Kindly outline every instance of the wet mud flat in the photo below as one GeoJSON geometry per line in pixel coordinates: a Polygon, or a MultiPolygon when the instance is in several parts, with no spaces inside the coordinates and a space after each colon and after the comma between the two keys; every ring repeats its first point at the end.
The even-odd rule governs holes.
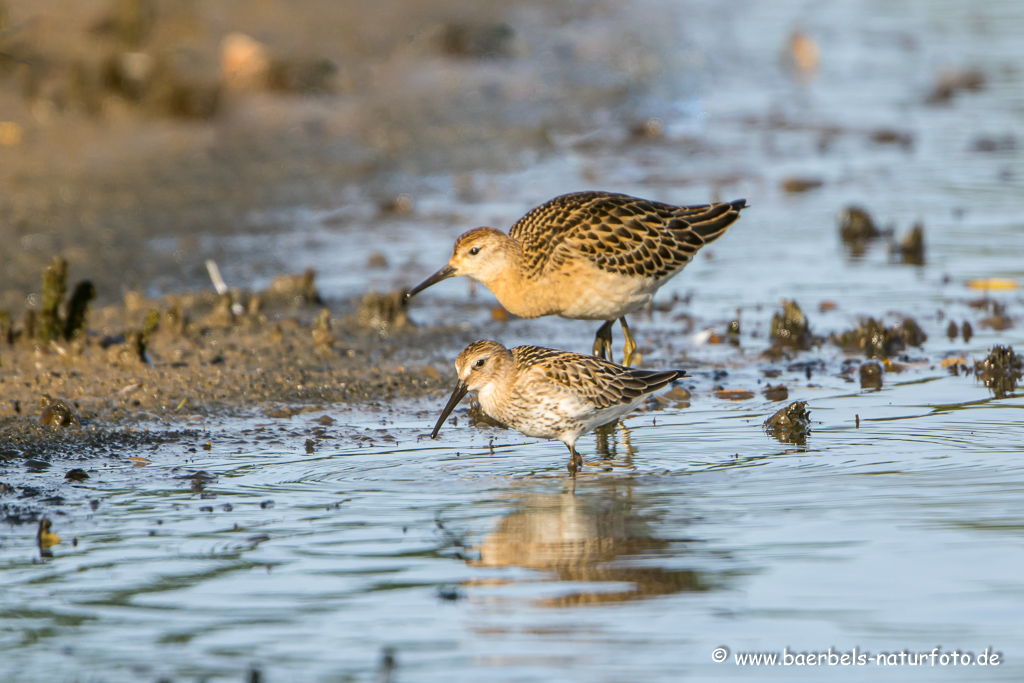
{"type": "MultiPolygon", "coordinates": [[[[450,359],[468,342],[481,336],[536,335],[520,326],[550,330],[559,323],[512,321],[504,310],[485,300],[462,306],[466,315],[491,321],[457,327],[414,324],[401,290],[386,294],[371,292],[356,300],[325,305],[317,291],[314,273],[278,277],[265,292],[196,292],[149,300],[131,292],[122,304],[75,311],[75,295],[49,294],[53,310],[8,323],[0,353],[4,402],[0,408],[0,454],[5,466],[4,492],[17,498],[4,503],[4,520],[14,524],[36,523],[51,507],[68,505],[67,493],[106,467],[145,467],[157,452],[194,463],[216,446],[233,445],[239,453],[272,444],[300,453],[398,441],[383,427],[367,433],[375,412],[402,410],[425,423],[415,441],[425,438],[451,382],[450,359]],[[57,325],[46,342],[43,324],[57,325]]],[[[689,312],[688,302],[675,297],[638,315],[642,354],[659,366],[687,369],[689,376],[647,401],[638,414],[682,411],[707,402],[759,405],[765,438],[805,448],[814,427],[806,399],[825,389],[876,392],[889,385],[962,375],[970,385],[987,387],[996,398],[1012,397],[1022,378],[1022,358],[1010,347],[998,344],[977,358],[956,348],[971,341],[971,321],[946,326],[947,351],[923,352],[928,336],[914,317],[891,315],[861,318],[852,328],[827,331],[813,320],[835,310],[835,302],[824,300],[808,315],[795,300],[783,300],[774,312],[764,309],[733,319],[705,320],[689,312]]],[[[1007,304],[986,296],[949,302],[951,310],[968,311],[979,331],[1014,328],[1007,304]]],[[[505,429],[471,403],[455,412],[454,425],[461,419],[491,435],[488,449],[507,440],[505,429]]],[[[595,454],[587,469],[610,472],[619,467],[607,453],[613,425],[598,435],[605,456],[595,454]]],[[[58,257],[44,273],[44,293],[66,266],[58,257]]],[[[193,481],[194,494],[203,491],[203,474],[193,481]]],[[[944,326],[938,319],[923,323],[933,331],[944,326]]]]}
{"type": "MultiPolygon", "coordinates": [[[[67,265],[59,257],[45,270],[43,290],[52,309],[30,311],[18,322],[5,312],[0,357],[0,467],[4,467],[2,515],[7,524],[35,524],[52,508],[66,505],[77,484],[92,479],[92,487],[104,487],[102,470],[111,467],[143,467],[156,450],[179,457],[211,450],[211,443],[227,441],[252,449],[265,438],[246,428],[213,429],[231,418],[264,419],[288,425],[292,417],[314,413],[323,420],[277,434],[309,454],[338,438],[331,426],[336,421],[325,413],[346,404],[372,411],[373,406],[438,394],[448,388],[440,370],[445,349],[470,340],[464,329],[416,326],[408,319],[402,293],[370,293],[358,300],[325,305],[318,294],[313,273],[277,277],[266,291],[196,292],[150,300],[131,292],[120,305],[75,308],[75,293],[64,296],[67,265]]],[[[373,440],[357,430],[349,430],[355,444],[373,440]]],[[[134,479],[147,476],[140,468],[134,479]]]]}

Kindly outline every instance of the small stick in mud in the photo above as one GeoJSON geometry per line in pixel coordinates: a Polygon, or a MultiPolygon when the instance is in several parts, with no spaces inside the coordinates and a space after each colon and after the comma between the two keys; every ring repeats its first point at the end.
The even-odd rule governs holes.
{"type": "MultiPolygon", "coordinates": [[[[230,291],[219,270],[219,268],[215,261],[211,259],[207,259],[205,263],[207,270],[216,291],[219,296],[223,297],[229,295],[230,291]]],[[[232,315],[239,316],[244,313],[244,307],[239,303],[232,302],[230,308],[232,315]]]]}

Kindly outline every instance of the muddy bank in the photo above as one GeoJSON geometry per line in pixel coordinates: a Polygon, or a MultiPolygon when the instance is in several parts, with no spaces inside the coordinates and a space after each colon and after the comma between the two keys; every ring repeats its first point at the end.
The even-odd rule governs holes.
{"type": "Polygon", "coordinates": [[[369,293],[361,300],[325,304],[318,295],[312,273],[278,277],[266,291],[196,292],[150,300],[131,292],[122,303],[84,312],[51,291],[52,306],[14,322],[5,313],[0,348],[0,425],[1,457],[28,457],[42,453],[66,454],[80,447],[110,448],[119,445],[123,429],[159,431],[163,422],[188,423],[225,415],[260,415],[282,418],[340,403],[368,403],[444,392],[443,370],[449,362],[442,349],[471,342],[468,333],[447,327],[417,327],[407,316],[400,292],[389,294],[369,293]],[[85,318],[79,329],[71,327],[77,317],[85,318]]]}

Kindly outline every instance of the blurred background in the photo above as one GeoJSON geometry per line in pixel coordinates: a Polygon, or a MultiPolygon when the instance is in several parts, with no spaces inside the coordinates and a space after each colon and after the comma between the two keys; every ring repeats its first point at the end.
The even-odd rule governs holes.
{"type": "Polygon", "coordinates": [[[399,286],[434,268],[456,234],[482,223],[506,229],[524,211],[563,191],[596,188],[631,192],[680,204],[746,195],[755,208],[744,220],[753,223],[781,200],[794,223],[820,220],[816,234],[832,234],[835,213],[846,201],[861,201],[888,220],[928,218],[926,206],[946,221],[967,202],[957,191],[982,189],[997,214],[1000,194],[1020,189],[1021,49],[1017,36],[1024,12],[1015,1],[771,2],[578,1],[485,3],[451,0],[412,3],[360,1],[0,0],[0,307],[17,311],[38,297],[39,273],[57,252],[66,256],[74,276],[93,278],[101,302],[119,300],[128,289],[151,295],[208,285],[204,259],[216,258],[230,285],[260,286],[275,273],[317,267],[326,295],[341,298],[368,285],[399,286]],[[920,181],[941,176],[942,195],[920,181]]]}
{"type": "Polygon", "coordinates": [[[56,251],[96,279],[101,299],[118,299],[125,288],[160,292],[205,281],[204,259],[215,255],[231,274],[245,268],[303,268],[309,259],[286,235],[316,225],[334,232],[412,212],[422,193],[474,202],[488,196],[477,174],[523,170],[558,148],[558,137],[623,126],[642,130],[649,116],[685,115],[704,77],[704,59],[677,28],[682,8],[669,3],[512,2],[333,2],[321,0],[202,3],[189,0],[103,0],[80,2],[3,0],[0,4],[0,230],[3,238],[4,306],[15,306],[56,251]],[[287,241],[283,249],[246,249],[244,240],[224,240],[247,235],[278,235],[287,241]]]}

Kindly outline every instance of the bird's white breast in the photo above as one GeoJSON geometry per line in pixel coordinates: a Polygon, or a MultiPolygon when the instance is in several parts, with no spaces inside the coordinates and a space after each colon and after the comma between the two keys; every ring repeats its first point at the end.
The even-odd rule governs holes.
{"type": "Polygon", "coordinates": [[[633,312],[649,303],[658,289],[668,278],[657,280],[653,278],[624,275],[602,270],[590,263],[577,268],[573,277],[566,276],[550,284],[556,291],[562,305],[558,315],[565,318],[591,320],[613,320],[633,312]]]}

